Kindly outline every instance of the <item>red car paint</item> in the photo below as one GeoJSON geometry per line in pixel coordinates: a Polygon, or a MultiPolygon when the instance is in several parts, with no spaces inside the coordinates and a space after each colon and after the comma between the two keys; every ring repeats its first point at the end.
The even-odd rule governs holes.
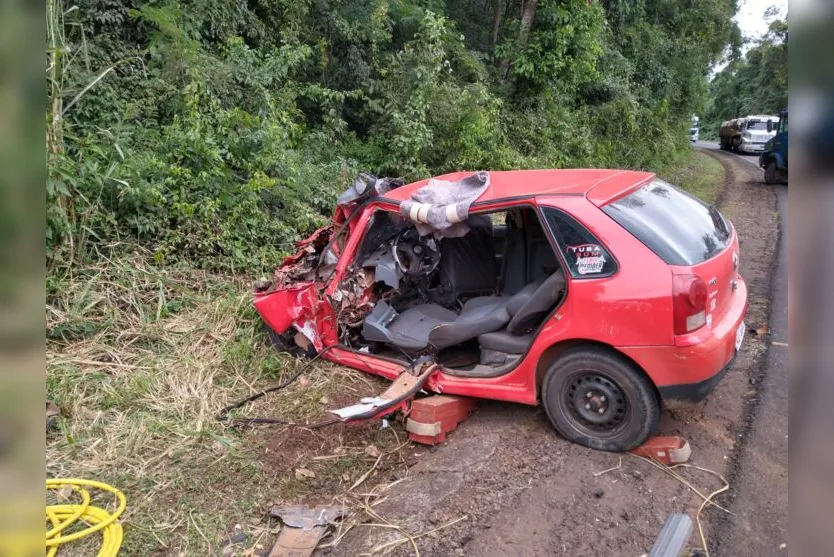
{"type": "MultiPolygon", "coordinates": [[[[547,170],[490,172],[491,185],[472,207],[471,213],[495,211],[515,206],[555,207],[569,214],[593,232],[618,262],[617,272],[609,277],[572,279],[568,273],[568,289],[565,300],[541,327],[530,349],[515,368],[498,378],[461,377],[440,369],[429,378],[424,387],[435,392],[517,402],[533,405],[538,404],[540,382],[553,354],[560,347],[579,342],[603,344],[633,360],[659,388],[701,383],[717,375],[729,364],[735,352],[735,338],[747,308],[747,289],[737,270],[738,239],[733,228],[731,245],[710,260],[691,267],[668,265],[599,208],[647,184],[655,175],[641,171],[596,170],[547,170]],[[708,280],[718,276],[720,285],[734,280],[734,288],[708,292],[716,304],[709,314],[709,324],[687,335],[674,335],[672,292],[674,274],[692,274],[708,280]]],[[[424,180],[400,187],[356,210],[361,213],[349,216],[350,211],[340,207],[333,222],[349,226],[338,262],[327,284],[308,283],[285,285],[255,295],[254,304],[264,321],[279,333],[291,327],[304,328],[317,351],[338,342],[338,326],[328,296],[333,296],[347,273],[374,210],[397,211],[398,204],[428,182],[424,180]]],[[[327,351],[322,358],[394,380],[405,367],[402,363],[339,346],[327,351]]],[[[471,173],[458,171],[438,178],[453,181],[471,173]]],[[[285,259],[288,265],[298,265],[299,257],[285,259]]]]}

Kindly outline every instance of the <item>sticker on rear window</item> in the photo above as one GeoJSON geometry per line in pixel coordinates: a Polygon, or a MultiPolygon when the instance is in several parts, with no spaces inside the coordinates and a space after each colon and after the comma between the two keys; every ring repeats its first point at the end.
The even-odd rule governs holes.
{"type": "Polygon", "coordinates": [[[566,250],[569,256],[576,257],[575,261],[576,271],[581,275],[597,273],[601,273],[606,260],[605,253],[601,246],[594,244],[584,244],[576,246],[567,246],[566,250]]]}

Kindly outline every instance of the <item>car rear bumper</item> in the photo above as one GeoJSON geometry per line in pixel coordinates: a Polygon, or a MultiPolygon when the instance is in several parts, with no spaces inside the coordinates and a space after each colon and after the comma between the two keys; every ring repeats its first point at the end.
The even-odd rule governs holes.
{"type": "Polygon", "coordinates": [[[747,153],[760,153],[764,151],[765,145],[764,143],[743,143],[739,148],[740,151],[747,153]]]}
{"type": "Polygon", "coordinates": [[[677,400],[695,403],[704,399],[718,384],[723,379],[734,363],[737,353],[734,353],[729,362],[714,375],[698,382],[659,386],[658,391],[662,399],[667,400],[677,400]]]}
{"type": "Polygon", "coordinates": [[[689,335],[677,337],[678,342],[673,346],[629,347],[620,347],[621,351],[635,361],[651,377],[663,399],[680,399],[686,401],[697,401],[702,399],[717,385],[730,369],[737,353],[736,346],[736,335],[740,328],[744,329],[744,319],[747,308],[747,292],[746,283],[739,277],[733,303],[721,320],[713,323],[711,328],[704,327],[689,335]]]}

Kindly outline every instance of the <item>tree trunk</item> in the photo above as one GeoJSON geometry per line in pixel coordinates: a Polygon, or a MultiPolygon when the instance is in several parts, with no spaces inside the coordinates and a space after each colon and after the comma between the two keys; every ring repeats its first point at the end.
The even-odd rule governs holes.
{"type": "Polygon", "coordinates": [[[502,20],[503,10],[503,4],[502,0],[494,0],[494,5],[491,38],[491,45],[493,52],[494,57],[494,49],[498,42],[502,20]]]}
{"type": "MultiPolygon", "coordinates": [[[[534,21],[537,8],[538,0],[527,0],[522,2],[520,27],[518,39],[518,45],[521,49],[526,46],[528,42],[530,34],[534,21]]],[[[509,60],[502,59],[500,65],[500,74],[502,82],[506,80],[509,72],[509,60]]]]}
{"type": "Polygon", "coordinates": [[[519,33],[519,45],[522,47],[526,46],[529,39],[530,32],[534,22],[538,0],[527,0],[523,4],[522,9],[520,30],[519,33]]]}

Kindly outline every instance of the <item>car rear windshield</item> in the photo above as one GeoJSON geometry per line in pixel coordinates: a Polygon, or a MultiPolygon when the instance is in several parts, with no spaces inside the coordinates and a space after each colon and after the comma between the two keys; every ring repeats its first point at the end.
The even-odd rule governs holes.
{"type": "Polygon", "coordinates": [[[709,205],[664,181],[657,179],[632,193],[604,206],[602,210],[666,262],[673,265],[695,265],[712,257],[728,246],[731,236],[729,224],[715,207],[709,205]]]}

